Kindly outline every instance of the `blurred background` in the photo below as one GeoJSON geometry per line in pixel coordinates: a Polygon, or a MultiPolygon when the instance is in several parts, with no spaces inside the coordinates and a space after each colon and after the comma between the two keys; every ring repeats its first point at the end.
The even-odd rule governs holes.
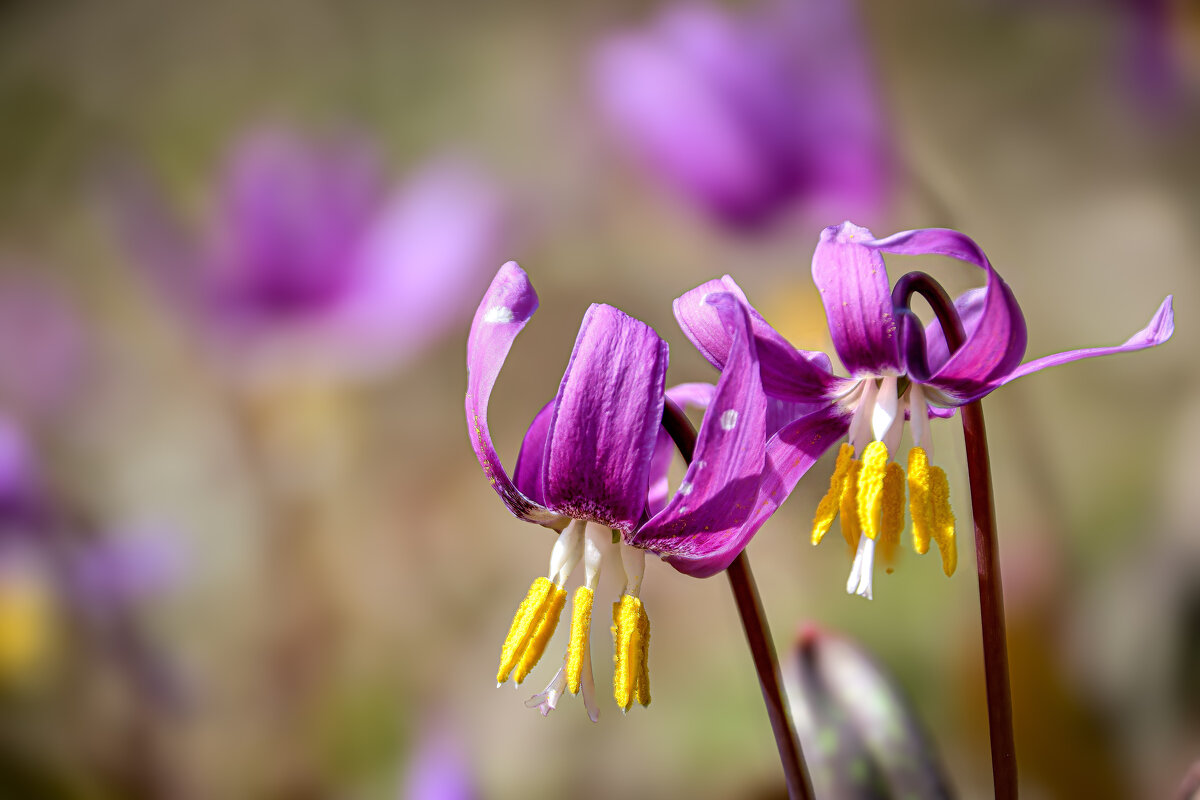
{"type": "MultiPolygon", "coordinates": [[[[730,272],[761,311],[800,348],[828,348],[824,316],[808,272],[819,229],[848,217],[882,235],[912,227],[953,226],[979,241],[1024,306],[1029,357],[1126,340],[1172,292],[1181,321],[1166,347],[1054,369],[1006,387],[986,400],[1007,607],[1020,775],[1027,798],[1170,796],[1200,753],[1200,396],[1190,312],[1200,301],[1200,7],[1190,0],[1087,2],[753,0],[725,5],[505,2],[40,3],[5,0],[0,11],[0,796],[25,798],[782,797],[781,771],[726,580],[691,580],[650,558],[643,595],[653,628],[653,705],[624,716],[603,697],[598,725],[569,697],[547,720],[522,705],[552,677],[567,625],[520,692],[492,685],[498,649],[526,586],[545,569],[551,534],[510,517],[484,480],[464,432],[465,338],[475,306],[501,262],[518,259],[541,296],[541,308],[513,349],[491,402],[491,431],[510,470],[529,419],[554,394],[587,304],[607,301],[652,325],[672,345],[671,383],[716,379],[673,322],[670,300],[706,280],[730,272]]],[[[936,559],[905,555],[868,602],[843,592],[849,562],[840,546],[810,547],[808,527],[833,465],[823,460],[748,548],[781,657],[807,620],[862,642],[910,699],[960,796],[986,796],[990,780],[967,485],[958,425],[933,426],[959,521],[961,568],[946,580],[936,559]]],[[[892,276],[925,267],[956,293],[979,282],[962,264],[890,259],[892,276]]],[[[607,643],[597,633],[597,683],[607,684],[607,643]]]]}

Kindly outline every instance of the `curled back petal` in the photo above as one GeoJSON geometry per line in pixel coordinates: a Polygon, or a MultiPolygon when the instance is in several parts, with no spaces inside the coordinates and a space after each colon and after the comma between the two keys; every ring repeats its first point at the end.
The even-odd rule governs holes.
{"type": "Polygon", "coordinates": [[[1043,369],[1087,358],[1125,352],[1131,352],[1159,345],[1170,339],[1174,332],[1173,305],[1173,296],[1168,294],[1146,327],[1136,333],[1124,343],[1116,346],[1087,348],[1069,351],[1033,360],[1019,366],[1001,380],[1002,384],[1043,369]]]}
{"type": "Polygon", "coordinates": [[[981,294],[968,296],[964,311],[970,312],[964,323],[970,322],[963,345],[940,364],[931,358],[925,339],[908,322],[901,325],[902,348],[906,356],[908,373],[914,380],[937,388],[951,403],[962,404],[989,394],[1019,364],[1026,347],[1026,329],[1022,313],[1011,290],[992,267],[986,256],[974,241],[962,234],[948,229],[921,229],[898,233],[883,239],[864,242],[867,247],[880,251],[905,255],[940,255],[959,259],[986,271],[986,282],[981,294]],[[926,349],[925,359],[914,358],[915,349],[926,349]]]}
{"type": "Polygon", "coordinates": [[[846,389],[846,381],[832,374],[828,357],[822,353],[797,350],[750,305],[741,289],[728,274],[721,279],[710,281],[686,293],[674,301],[675,316],[684,332],[705,358],[717,369],[724,369],[730,353],[732,338],[714,307],[705,301],[710,294],[729,293],[748,311],[755,340],[764,390],[770,396],[801,403],[820,403],[838,395],[846,389]]]}
{"type": "Polygon", "coordinates": [[[709,297],[722,322],[729,328],[731,344],[729,358],[699,432],[694,457],[677,492],[663,511],[653,517],[629,540],[630,544],[652,550],[682,573],[703,578],[725,569],[746,545],[750,535],[742,535],[742,525],[752,509],[763,467],[766,417],[766,400],[761,382],[749,315],[746,309],[728,292],[709,297]]]}
{"type": "Polygon", "coordinates": [[[865,245],[875,240],[870,231],[847,222],[823,230],[813,257],[812,274],[824,304],[833,345],[846,369],[855,377],[901,373],[901,368],[889,281],[882,255],[865,245]]]}
{"type": "Polygon", "coordinates": [[[466,416],[471,442],[485,475],[501,499],[513,514],[520,518],[561,530],[568,521],[521,492],[506,473],[495,450],[487,420],[487,407],[494,384],[513,342],[537,307],[538,299],[524,271],[514,262],[508,262],[501,267],[478,307],[469,335],[467,349],[468,383],[466,398],[466,416]]]}
{"type": "Polygon", "coordinates": [[[610,306],[594,303],[586,313],[555,401],[548,436],[543,482],[548,507],[572,517],[594,521],[629,533],[645,518],[651,462],[662,418],[668,346],[650,327],[610,306]]]}

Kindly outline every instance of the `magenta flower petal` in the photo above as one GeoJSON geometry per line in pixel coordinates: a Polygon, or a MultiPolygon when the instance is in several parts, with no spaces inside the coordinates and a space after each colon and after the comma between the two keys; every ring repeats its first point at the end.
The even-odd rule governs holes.
{"type": "MultiPolygon", "coordinates": [[[[666,506],[669,493],[669,470],[677,448],[665,428],[660,428],[657,437],[654,454],[651,464],[651,474],[648,501],[648,510],[651,516],[656,514],[666,506]]],[[[684,411],[688,406],[704,409],[708,408],[715,394],[716,388],[713,384],[701,383],[679,384],[666,390],[666,401],[675,405],[684,411]]]]}
{"type": "Polygon", "coordinates": [[[923,332],[913,316],[907,315],[902,325],[908,373],[915,380],[935,388],[957,405],[969,402],[990,393],[1019,364],[1026,346],[1026,330],[1023,315],[1011,290],[992,267],[986,256],[974,241],[962,234],[948,229],[919,229],[895,234],[884,239],[864,243],[871,249],[906,255],[943,255],[965,261],[987,272],[982,297],[972,294],[964,305],[970,323],[962,347],[939,366],[930,365],[923,332]]]}
{"type": "Polygon", "coordinates": [[[741,534],[747,540],[765,523],[791,493],[798,482],[826,451],[846,435],[852,416],[838,405],[828,405],[823,408],[790,422],[777,432],[767,443],[763,479],[750,517],[745,521],[741,534]]]}
{"type": "Polygon", "coordinates": [[[797,350],[772,328],[748,302],[742,290],[727,274],[722,279],[710,281],[686,293],[674,301],[675,316],[684,332],[705,358],[718,370],[724,369],[732,343],[731,335],[715,309],[705,299],[715,293],[731,293],[747,311],[750,317],[763,385],[769,395],[801,403],[815,403],[837,395],[845,389],[846,381],[832,374],[828,357],[822,353],[797,350]]]}
{"type": "Polygon", "coordinates": [[[570,517],[595,521],[617,530],[630,532],[644,519],[650,479],[650,465],[662,416],[669,347],[650,327],[609,305],[593,304],[586,313],[556,399],[548,433],[543,482],[548,507],[570,517]]]}
{"type": "Polygon", "coordinates": [[[875,239],[870,231],[847,222],[823,230],[812,260],[812,275],[823,302],[834,347],[846,369],[857,379],[867,375],[898,374],[903,372],[899,355],[897,329],[887,272],[881,255],[864,245],[875,239]]]}
{"type": "Polygon", "coordinates": [[[763,469],[766,417],[765,395],[758,374],[758,361],[748,313],[735,296],[725,293],[711,296],[709,300],[729,330],[730,345],[729,358],[699,432],[694,457],[674,498],[630,539],[631,544],[651,550],[684,574],[704,578],[725,569],[745,546],[754,531],[745,532],[742,525],[752,509],[763,469]]]}
{"type": "Polygon", "coordinates": [[[539,411],[530,425],[523,440],[512,478],[514,483],[521,492],[541,505],[545,505],[545,488],[543,482],[547,450],[546,446],[551,422],[554,410],[554,402],[550,401],[539,411]]]}
{"type": "Polygon", "coordinates": [[[1173,296],[1168,294],[1146,327],[1136,333],[1124,343],[1116,346],[1085,348],[1051,355],[1022,364],[1001,380],[1002,384],[1030,374],[1051,367],[1086,358],[1140,350],[1159,345],[1170,339],[1174,332],[1173,303],[1173,296]]]}
{"type": "Polygon", "coordinates": [[[471,442],[485,475],[501,499],[513,514],[520,518],[561,530],[567,520],[527,496],[518,489],[504,469],[494,447],[487,420],[487,407],[493,387],[513,342],[538,306],[537,296],[524,271],[514,262],[508,262],[501,267],[480,304],[473,320],[467,347],[468,383],[466,398],[466,416],[471,442]]]}

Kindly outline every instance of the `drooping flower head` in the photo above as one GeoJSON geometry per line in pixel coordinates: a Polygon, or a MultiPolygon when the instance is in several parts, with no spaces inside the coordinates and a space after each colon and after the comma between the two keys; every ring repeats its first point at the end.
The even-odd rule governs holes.
{"type": "Polygon", "coordinates": [[[768,0],[739,14],[703,2],[679,2],[668,7],[646,28],[607,37],[597,48],[592,67],[593,92],[612,128],[660,181],[717,220],[736,229],[760,226],[801,204],[825,218],[870,213],[882,202],[887,189],[890,157],[874,80],[851,4],[836,0],[768,0]]]}
{"type": "MultiPolygon", "coordinates": [[[[965,235],[948,229],[920,229],[877,239],[866,229],[847,222],[824,229],[814,255],[812,273],[824,304],[833,345],[849,376],[836,376],[823,356],[796,350],[750,308],[764,388],[770,399],[794,410],[780,419],[767,448],[767,475],[749,527],[760,526],[825,450],[845,436],[828,492],[817,509],[811,538],[818,543],[839,515],[844,538],[855,554],[847,591],[870,597],[876,547],[890,559],[904,527],[906,482],[915,551],[923,554],[935,540],[948,576],[958,563],[946,473],[932,463],[931,418],[948,416],[958,407],[983,397],[1001,385],[1045,368],[1088,357],[1145,349],[1168,340],[1173,332],[1172,297],[1166,298],[1147,326],[1119,346],[1077,349],[1021,364],[1026,346],[1026,324],[1013,294],[977,245],[965,235]],[[985,286],[965,292],[953,302],[965,329],[962,345],[952,352],[937,320],[923,327],[901,289],[893,293],[882,253],[949,256],[984,271],[985,286]],[[894,461],[906,421],[911,421],[912,443],[906,469],[894,461]]],[[[750,309],[739,287],[728,276],[698,287],[675,301],[675,313],[686,334],[714,366],[724,368],[730,343],[703,299],[712,292],[733,293],[750,309]]]]}
{"type": "Polygon", "coordinates": [[[266,129],[248,135],[234,147],[219,181],[209,227],[203,235],[193,236],[166,210],[167,204],[146,181],[127,181],[118,210],[129,246],[177,307],[193,319],[221,357],[239,372],[256,375],[303,369],[354,375],[377,371],[409,360],[469,310],[462,301],[480,286],[497,259],[502,237],[502,204],[499,190],[474,167],[450,157],[429,162],[393,191],[386,186],[385,174],[373,149],[360,140],[310,141],[284,129],[266,129]]]}
{"type": "Polygon", "coordinates": [[[558,532],[547,576],[536,580],[517,612],[503,649],[496,681],[522,681],[542,655],[566,602],[565,582],[582,559],[586,582],[575,591],[569,648],[562,668],[545,692],[530,701],[548,714],[563,691],[582,692],[589,715],[596,720],[589,638],[593,598],[605,552],[616,550],[625,573],[625,589],[613,607],[615,660],[614,698],[624,710],[635,701],[649,704],[648,646],[649,624],[640,597],[647,548],[685,574],[704,577],[726,568],[747,543],[743,524],[754,498],[763,464],[766,409],[748,317],[733,298],[718,294],[709,303],[731,346],[728,367],[711,395],[686,385],[674,395],[681,402],[703,393],[710,407],[699,432],[694,459],[674,497],[667,501],[663,489],[670,440],[662,429],[664,403],[674,401],[665,386],[669,348],[649,326],[608,305],[592,305],[586,313],[556,397],[537,412],[525,436],[512,476],[502,466],[492,442],[486,413],[491,391],[512,343],[537,307],[537,296],[521,268],[511,261],[501,268],[478,308],[468,341],[466,415],[471,441],[486,477],[509,510],[518,517],[558,532]]]}

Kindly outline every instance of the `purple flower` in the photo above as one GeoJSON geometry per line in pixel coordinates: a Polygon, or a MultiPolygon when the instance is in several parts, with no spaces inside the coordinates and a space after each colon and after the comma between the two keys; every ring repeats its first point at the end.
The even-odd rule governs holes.
{"type": "Polygon", "coordinates": [[[813,259],[813,276],[823,300],[833,344],[850,377],[834,376],[824,355],[796,351],[750,307],[731,277],[707,283],[675,300],[675,313],[686,334],[712,364],[722,370],[729,361],[732,341],[704,299],[713,293],[733,293],[751,313],[765,392],[775,402],[795,404],[790,421],[785,413],[771,423],[762,491],[747,525],[754,530],[768,518],[822,453],[845,435],[828,493],[817,508],[812,537],[815,545],[840,513],[842,531],[855,556],[847,591],[869,597],[876,546],[887,560],[893,554],[904,525],[905,476],[916,552],[927,552],[931,538],[937,542],[947,575],[956,567],[954,524],[945,472],[929,462],[932,446],[929,418],[950,416],[955,408],[982,397],[1007,382],[1042,369],[1083,358],[1142,349],[1163,343],[1174,333],[1172,299],[1168,295],[1148,325],[1121,345],[1075,350],[1021,363],[1026,347],[1026,326],[1013,294],[972,239],[949,229],[926,229],[903,232],[878,240],[867,230],[848,222],[824,229],[813,259]],[[965,341],[952,356],[937,321],[924,328],[910,309],[894,302],[883,258],[882,253],[950,256],[984,271],[986,286],[966,292],[954,302],[965,328],[965,341]],[[906,470],[893,460],[906,420],[911,420],[913,445],[906,470]]]}
{"type": "Polygon", "coordinates": [[[597,718],[591,669],[589,635],[593,597],[605,553],[618,554],[625,575],[624,590],[613,609],[615,645],[614,696],[621,708],[650,701],[647,660],[649,623],[639,597],[647,548],[685,574],[703,577],[724,569],[739,554],[749,536],[743,529],[763,468],[766,408],[748,316],[731,297],[715,295],[708,305],[730,346],[727,367],[709,400],[706,391],[687,385],[674,394],[682,402],[701,394],[710,405],[698,435],[694,459],[675,495],[667,502],[664,491],[650,488],[665,471],[660,444],[669,348],[650,327],[607,305],[592,305],[585,315],[557,395],[537,413],[526,434],[512,476],[503,467],[494,448],[487,420],[488,399],[511,345],[537,307],[538,299],[524,272],[512,261],[502,267],[477,310],[468,342],[468,382],[466,416],[472,444],[487,478],[508,509],[516,516],[558,532],[547,577],[537,579],[518,610],[503,649],[497,680],[502,684],[511,674],[518,685],[541,657],[566,602],[565,582],[581,559],[585,564],[585,584],[575,591],[569,648],[562,668],[546,690],[530,702],[548,714],[563,691],[582,692],[590,717],[597,718]]]}
{"type": "Polygon", "coordinates": [[[219,184],[208,235],[192,236],[165,210],[166,204],[148,184],[130,181],[124,188],[119,220],[133,249],[167,295],[197,323],[221,355],[239,371],[255,374],[310,368],[340,374],[372,373],[411,359],[468,310],[463,303],[500,255],[502,214],[499,193],[493,185],[467,164],[448,159],[428,163],[395,191],[387,192],[376,154],[361,141],[309,142],[283,130],[266,130],[247,137],[233,150],[219,184]]]}
{"type": "Polygon", "coordinates": [[[678,3],[669,7],[646,29],[611,36],[598,46],[592,65],[594,92],[607,120],[628,146],[661,181],[719,221],[737,229],[761,226],[801,202],[826,218],[874,212],[886,194],[890,156],[872,74],[852,6],[839,0],[767,0],[762,7],[739,16],[706,3],[678,3]]]}

